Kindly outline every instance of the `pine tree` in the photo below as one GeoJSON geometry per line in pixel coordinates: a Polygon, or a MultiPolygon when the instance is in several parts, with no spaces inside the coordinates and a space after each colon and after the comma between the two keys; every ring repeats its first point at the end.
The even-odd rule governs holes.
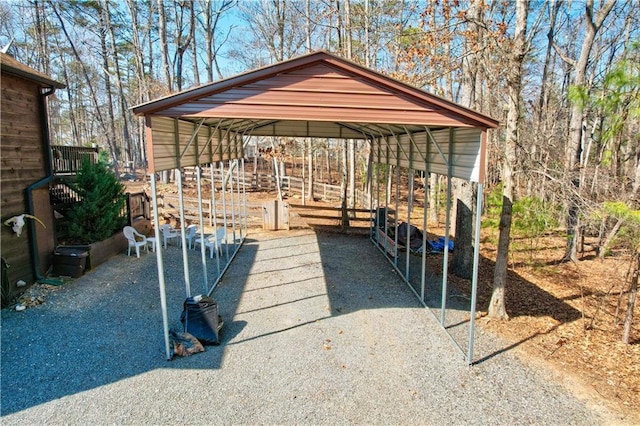
{"type": "Polygon", "coordinates": [[[104,163],[99,162],[95,164],[85,159],[75,181],[69,184],[81,197],[82,201],[74,205],[68,213],[69,225],[69,237],[82,243],[91,243],[109,238],[126,224],[126,217],[123,213],[126,201],[125,188],[123,184],[119,182],[114,173],[109,170],[104,163]]]}

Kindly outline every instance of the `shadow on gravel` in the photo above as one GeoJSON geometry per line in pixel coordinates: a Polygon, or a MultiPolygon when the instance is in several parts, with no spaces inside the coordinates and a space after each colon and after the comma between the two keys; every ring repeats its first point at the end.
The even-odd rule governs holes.
{"type": "MultiPolygon", "coordinates": [[[[206,346],[206,352],[188,357],[166,361],[156,259],[154,253],[142,255],[140,259],[121,254],[70,283],[53,290],[46,295],[44,304],[19,312],[9,309],[2,310],[1,337],[1,360],[2,396],[0,412],[3,416],[70,395],[76,394],[137,376],[158,369],[217,369],[222,365],[225,345],[246,327],[246,322],[239,320],[225,320],[221,346],[206,346]]],[[[165,265],[167,305],[170,328],[182,331],[180,316],[185,295],[185,283],[181,249],[170,246],[163,259],[165,265]]],[[[194,296],[204,289],[200,252],[194,250],[189,252],[191,291],[194,296]]],[[[220,304],[220,314],[226,319],[233,318],[243,287],[239,286],[228,289],[224,302],[220,304]]],[[[249,244],[237,253],[242,263],[252,263],[258,247],[249,244]]],[[[211,283],[217,276],[215,261],[208,258],[209,264],[208,278],[211,283]]],[[[41,423],[43,419],[34,419],[34,423],[41,423]]]]}
{"type": "MultiPolygon", "coordinates": [[[[155,255],[143,255],[140,259],[120,255],[71,283],[51,292],[43,305],[20,312],[6,309],[2,311],[1,344],[2,416],[50,401],[128,379],[158,369],[223,369],[226,345],[237,347],[260,339],[285,338],[287,332],[338,316],[371,309],[420,307],[420,303],[401,281],[396,271],[381,252],[364,236],[305,231],[264,233],[248,237],[213,294],[225,323],[221,346],[208,346],[205,353],[168,362],[165,358],[156,262],[155,255]]],[[[517,285],[518,297],[527,297],[543,303],[519,304],[516,310],[510,309],[510,315],[550,315],[561,321],[572,321],[579,317],[579,313],[526,281],[521,279],[517,285]]],[[[181,250],[170,247],[164,258],[167,287],[167,302],[170,328],[181,330],[179,319],[185,294],[184,276],[181,250]]],[[[469,321],[468,283],[452,279],[449,290],[455,295],[447,306],[447,330],[458,339],[465,339],[464,330],[469,321]]],[[[199,294],[203,280],[199,252],[193,251],[189,256],[192,294],[199,294]]],[[[432,283],[425,302],[437,316],[441,291],[437,285],[432,283]]],[[[480,282],[479,308],[485,307],[490,282],[486,276],[480,282]]],[[[511,347],[476,353],[486,359],[511,347]]],[[[411,275],[420,270],[411,263],[411,275]]],[[[436,282],[439,274],[435,273],[429,283],[436,282]]]]}

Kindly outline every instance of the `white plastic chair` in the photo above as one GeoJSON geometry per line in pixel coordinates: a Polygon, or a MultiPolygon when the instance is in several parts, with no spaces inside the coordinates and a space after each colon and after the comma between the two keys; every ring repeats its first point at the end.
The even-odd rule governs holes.
{"type": "MultiPolygon", "coordinates": [[[[225,237],[226,233],[226,229],[223,227],[219,227],[215,235],[205,235],[204,240],[204,246],[210,250],[210,258],[213,259],[214,248],[221,255],[221,242],[225,237]]],[[[195,241],[196,246],[202,243],[202,238],[198,237],[195,241]]]]}
{"type": "Polygon", "coordinates": [[[195,225],[189,225],[186,229],[185,237],[188,245],[189,250],[190,248],[191,250],[193,245],[194,247],[194,240],[197,234],[198,227],[195,225]]]}
{"type": "Polygon", "coordinates": [[[125,237],[128,241],[128,256],[130,256],[131,248],[135,247],[137,257],[140,258],[140,247],[145,247],[148,253],[147,237],[139,233],[133,227],[129,226],[125,226],[123,229],[123,233],[125,237]]]}
{"type": "Polygon", "coordinates": [[[163,238],[163,243],[165,250],[167,247],[168,240],[175,239],[179,242],[179,235],[177,231],[169,224],[165,224],[160,226],[160,228],[163,238]]]}

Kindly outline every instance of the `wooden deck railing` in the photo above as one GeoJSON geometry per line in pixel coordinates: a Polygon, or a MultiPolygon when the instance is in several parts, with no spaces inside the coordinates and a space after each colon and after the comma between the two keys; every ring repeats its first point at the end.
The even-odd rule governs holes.
{"type": "Polygon", "coordinates": [[[94,163],[98,161],[98,156],[99,148],[83,147],[72,146],[52,145],[51,148],[52,170],[54,175],[75,175],[79,170],[85,157],[88,157],[91,162],[94,163]]]}

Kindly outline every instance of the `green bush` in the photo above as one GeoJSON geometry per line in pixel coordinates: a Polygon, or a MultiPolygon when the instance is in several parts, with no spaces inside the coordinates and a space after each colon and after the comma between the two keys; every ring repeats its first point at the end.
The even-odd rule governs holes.
{"type": "Polygon", "coordinates": [[[94,164],[85,158],[75,180],[67,184],[82,197],[82,201],[74,205],[68,212],[68,237],[77,242],[85,244],[101,241],[110,237],[126,225],[126,217],[123,213],[126,201],[125,186],[119,182],[114,173],[109,170],[104,163],[99,162],[94,164]]]}
{"type": "MultiPolygon", "coordinates": [[[[558,207],[542,200],[536,197],[522,197],[514,202],[512,210],[512,231],[524,237],[535,238],[543,235],[549,229],[555,229],[558,225],[558,207]]],[[[486,202],[486,217],[483,221],[483,227],[498,229],[501,215],[503,198],[502,191],[502,185],[498,185],[487,195],[486,202]]]]}
{"type": "Polygon", "coordinates": [[[501,183],[493,188],[487,195],[485,198],[485,216],[482,220],[482,228],[498,229],[500,221],[503,197],[503,187],[501,183]]]}
{"type": "Polygon", "coordinates": [[[514,227],[521,235],[531,238],[535,238],[544,235],[547,230],[554,229],[559,226],[558,219],[558,211],[557,207],[536,197],[523,197],[514,203],[513,209],[514,227]]]}

